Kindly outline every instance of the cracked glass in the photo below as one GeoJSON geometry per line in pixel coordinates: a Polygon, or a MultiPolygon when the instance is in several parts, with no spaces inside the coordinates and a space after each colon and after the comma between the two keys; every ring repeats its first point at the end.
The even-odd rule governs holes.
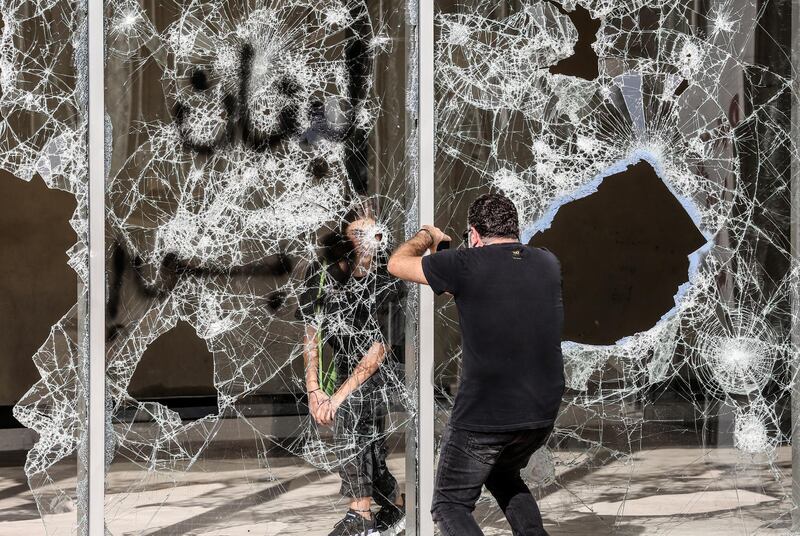
{"type": "Polygon", "coordinates": [[[45,534],[70,534],[86,528],[88,456],[85,425],[88,405],[88,222],[86,15],[83,3],[19,1],[0,2],[0,204],[0,248],[4,262],[0,277],[0,320],[4,326],[0,344],[0,404],[1,408],[0,451],[2,458],[0,485],[0,529],[3,534],[45,534]]]}
{"type": "MultiPolygon", "coordinates": [[[[381,276],[378,269],[395,245],[417,229],[415,4],[366,0],[190,2],[124,1],[106,3],[106,210],[107,306],[106,523],[111,534],[327,533],[345,512],[340,471],[367,448],[387,452],[382,500],[416,485],[413,440],[416,405],[413,290],[381,276]],[[377,341],[384,353],[370,386],[338,409],[338,427],[313,422],[308,394],[336,391],[377,341]]],[[[436,224],[461,237],[469,202],[491,188],[511,196],[521,215],[523,241],[555,251],[564,269],[566,393],[554,435],[522,473],[539,500],[551,534],[695,534],[712,531],[740,534],[786,534],[794,511],[791,438],[797,310],[795,143],[791,3],[784,1],[440,1],[436,9],[436,224]]],[[[0,171],[3,266],[2,408],[0,512],[3,534],[72,534],[86,531],[87,310],[86,3],[55,0],[0,1],[0,171]]],[[[440,297],[436,315],[436,424],[444,425],[456,391],[460,353],[454,304],[440,297]]],[[[486,534],[510,534],[491,496],[483,495],[475,512],[486,534]]]]}
{"type": "MultiPolygon", "coordinates": [[[[409,288],[386,274],[387,257],[416,225],[415,68],[414,18],[403,2],[275,0],[105,2],[105,119],[106,307],[105,522],[109,534],[327,534],[346,513],[350,497],[372,497],[372,508],[387,515],[395,533],[402,533],[403,495],[415,488],[415,303],[409,288]]],[[[2,486],[2,534],[83,534],[86,530],[86,365],[85,338],[87,258],[86,55],[86,3],[21,1],[1,2],[0,91],[3,198],[4,283],[14,301],[5,311],[12,333],[2,361],[19,366],[10,356],[25,352],[24,365],[2,393],[10,428],[0,445],[10,455],[2,486]],[[14,318],[15,308],[31,310],[14,318]]]]}
{"type": "Polygon", "coordinates": [[[414,460],[413,449],[406,449],[415,417],[414,374],[406,376],[406,331],[415,315],[408,315],[408,288],[385,272],[389,253],[402,241],[416,205],[409,122],[408,78],[414,63],[406,62],[409,27],[403,2],[245,0],[198,2],[116,2],[108,4],[106,85],[108,177],[107,190],[108,269],[108,458],[106,523],[113,534],[147,530],[149,534],[326,534],[344,517],[352,497],[373,497],[372,509],[391,512],[412,482],[406,479],[407,460],[414,460]]]}
{"type": "MultiPolygon", "coordinates": [[[[532,1],[520,2],[436,1],[436,225],[460,237],[470,202],[485,191],[500,191],[512,199],[519,211],[522,242],[554,251],[562,263],[565,322],[562,345],[567,386],[554,434],[521,473],[539,499],[546,529],[552,534],[697,534],[710,530],[736,534],[785,534],[792,523],[791,404],[796,348],[791,335],[796,317],[791,308],[798,282],[792,247],[792,163],[797,154],[790,121],[792,111],[791,6],[788,2],[532,1]]],[[[457,390],[460,351],[456,310],[451,298],[437,298],[436,335],[437,429],[445,424],[457,390]]],[[[483,493],[475,513],[486,534],[512,534],[490,493],[483,493]]]]}

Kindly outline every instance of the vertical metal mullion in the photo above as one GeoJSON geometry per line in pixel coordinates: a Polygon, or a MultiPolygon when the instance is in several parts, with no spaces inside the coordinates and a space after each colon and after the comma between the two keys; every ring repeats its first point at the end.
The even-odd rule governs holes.
{"type": "Polygon", "coordinates": [[[105,215],[104,83],[104,21],[103,0],[88,0],[87,15],[88,27],[88,98],[89,250],[89,349],[88,440],[88,535],[93,536],[104,536],[104,510],[105,450],[104,437],[105,415],[105,245],[104,235],[105,215]]]}
{"type": "MultiPolygon", "coordinates": [[[[789,356],[792,382],[791,397],[791,426],[792,494],[795,507],[791,512],[791,526],[793,534],[800,532],[800,510],[796,507],[800,502],[800,377],[800,356],[796,352],[789,356]]],[[[791,96],[791,148],[796,149],[800,134],[800,96],[797,84],[800,71],[800,38],[797,37],[800,30],[800,0],[792,0],[791,7],[791,54],[793,89],[791,96]]],[[[796,151],[793,151],[791,162],[791,191],[790,248],[793,268],[800,262],[800,163],[796,151]]],[[[791,340],[795,349],[800,345],[800,289],[793,287],[791,295],[791,340]]]]}
{"type": "MultiPolygon", "coordinates": [[[[434,534],[434,528],[430,510],[433,493],[434,473],[434,419],[435,415],[434,394],[434,296],[430,287],[421,285],[419,299],[419,437],[418,445],[419,465],[419,534],[427,536],[434,534]]],[[[419,4],[418,25],[419,46],[418,51],[419,92],[418,105],[419,181],[419,215],[422,223],[433,223],[434,217],[435,102],[434,87],[434,0],[421,0],[419,4]]]]}
{"type": "MultiPolygon", "coordinates": [[[[407,182],[406,186],[408,218],[405,222],[404,236],[405,240],[414,234],[419,224],[419,197],[418,104],[419,97],[418,76],[418,24],[419,4],[417,0],[406,0],[406,59],[407,63],[405,83],[406,94],[405,111],[407,172],[406,177],[407,182]]],[[[407,311],[414,313],[406,316],[405,372],[407,387],[410,393],[416,393],[417,397],[414,401],[416,412],[410,428],[406,434],[406,496],[405,500],[406,520],[405,536],[419,536],[419,458],[419,365],[418,338],[419,317],[418,313],[419,297],[418,293],[409,292],[406,305],[407,311]]],[[[415,291],[417,285],[410,285],[415,291]]]]}

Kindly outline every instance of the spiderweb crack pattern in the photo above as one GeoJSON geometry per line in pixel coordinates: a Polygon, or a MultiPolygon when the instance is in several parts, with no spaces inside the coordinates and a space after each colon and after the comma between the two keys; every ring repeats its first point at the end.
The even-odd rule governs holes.
{"type": "MultiPolygon", "coordinates": [[[[694,13],[691,4],[654,1],[570,1],[557,3],[568,13],[582,6],[600,25],[591,48],[597,56],[599,76],[594,80],[551,73],[549,67],[571,56],[580,37],[570,19],[550,2],[536,0],[502,3],[479,1],[459,3],[440,2],[436,21],[437,173],[451,181],[440,187],[438,214],[462,213],[473,197],[491,188],[512,198],[520,213],[523,243],[548,227],[560,206],[593,193],[601,180],[642,160],[650,164],[702,234],[707,243],[691,255],[686,282],[675,289],[674,304],[650,329],[629,334],[611,345],[597,346],[567,340],[562,344],[568,389],[561,411],[568,416],[557,426],[553,443],[566,449],[556,463],[572,465],[570,444],[589,453],[607,451],[624,464],[629,463],[643,438],[643,428],[665,386],[698,382],[704,397],[685,400],[702,420],[713,416],[709,400],[735,416],[734,443],[745,463],[766,464],[775,475],[786,475],[776,460],[776,447],[789,444],[787,399],[794,379],[789,365],[797,351],[789,336],[794,318],[789,299],[797,285],[797,265],[789,250],[790,158],[798,157],[795,141],[789,138],[788,96],[792,94],[791,68],[758,62],[747,39],[760,30],[772,4],[727,1],[714,3],[705,14],[694,13]],[[604,438],[602,427],[608,436],[619,433],[622,441],[604,438]],[[689,23],[705,16],[705,26],[689,23]]],[[[454,380],[461,352],[450,342],[438,367],[444,382],[454,380]]],[[[545,484],[552,480],[552,453],[522,473],[545,484]]],[[[452,341],[454,304],[449,300],[439,309],[439,335],[452,341]]],[[[791,504],[791,489],[779,483],[781,495],[791,504]]],[[[453,400],[444,387],[441,392],[447,409],[453,400]]],[[[445,223],[458,230],[464,225],[454,217],[445,223]]]]}
{"type": "MultiPolygon", "coordinates": [[[[130,492],[145,488],[148,472],[184,472],[200,461],[229,418],[249,430],[265,466],[274,451],[287,451],[325,472],[337,469],[358,446],[403,431],[413,419],[416,406],[395,353],[386,356],[378,401],[394,409],[387,426],[370,437],[338,444],[307,415],[302,365],[303,323],[293,316],[299,297],[310,289],[305,270],[325,253],[325,238],[352,211],[370,214],[375,220],[365,239],[374,264],[380,264],[407,232],[409,208],[403,142],[380,154],[369,145],[384,111],[374,86],[376,58],[404,52],[397,45],[397,15],[377,17],[362,0],[250,0],[164,3],[157,16],[134,0],[107,3],[106,35],[107,111],[106,123],[108,272],[113,278],[107,346],[107,465],[122,458],[145,470],[139,483],[127,486],[130,492]],[[128,390],[143,352],[181,320],[191,325],[213,354],[217,412],[189,422],[161,403],[137,400],[128,390]],[[295,396],[300,425],[288,437],[273,435],[248,414],[247,397],[280,391],[295,396]],[[158,70],[162,98],[137,116],[126,91],[147,70],[158,70]],[[124,251],[122,270],[112,264],[114,248],[124,251]],[[364,170],[378,162],[382,172],[369,176],[364,170]]],[[[70,263],[86,284],[87,272],[86,44],[85,3],[2,1],[3,32],[0,44],[0,108],[4,118],[0,167],[26,181],[38,173],[50,187],[68,190],[79,200],[72,223],[81,240],[70,252],[70,263]]],[[[78,305],[57,325],[34,359],[42,377],[15,407],[15,417],[40,435],[25,465],[34,494],[71,494],[47,472],[78,449],[85,434],[84,385],[85,346],[77,339],[78,305]]],[[[371,338],[399,348],[397,341],[386,341],[374,318],[365,324],[354,324],[355,304],[342,304],[338,317],[326,318],[325,337],[371,338]]],[[[379,295],[388,284],[372,276],[346,283],[379,295]]],[[[402,340],[404,301],[393,304],[395,336],[402,340]]],[[[43,517],[57,510],[56,500],[37,502],[43,517]]],[[[395,104],[390,120],[402,122],[404,110],[395,104]]],[[[330,280],[322,292],[340,292],[330,280]]]]}

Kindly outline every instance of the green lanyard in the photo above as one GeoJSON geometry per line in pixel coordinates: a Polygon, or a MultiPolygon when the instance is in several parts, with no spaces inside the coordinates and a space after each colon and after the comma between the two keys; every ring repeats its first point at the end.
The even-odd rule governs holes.
{"type": "Polygon", "coordinates": [[[319,286],[316,303],[315,311],[317,316],[320,320],[316,333],[317,341],[319,384],[321,389],[329,396],[333,394],[335,388],[337,377],[335,366],[335,359],[331,359],[327,370],[324,370],[323,363],[323,350],[324,344],[322,334],[322,315],[320,315],[321,304],[320,305],[326,278],[327,264],[323,263],[319,281],[319,286]]]}

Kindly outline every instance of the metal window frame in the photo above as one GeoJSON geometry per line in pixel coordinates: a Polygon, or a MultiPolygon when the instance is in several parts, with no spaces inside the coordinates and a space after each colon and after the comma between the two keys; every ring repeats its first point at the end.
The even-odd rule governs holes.
{"type": "MultiPolygon", "coordinates": [[[[419,311],[418,324],[419,328],[418,427],[418,445],[417,450],[419,471],[417,483],[419,491],[418,502],[418,535],[434,535],[434,526],[430,511],[433,495],[435,455],[434,433],[435,415],[434,380],[434,294],[428,285],[419,285],[419,311]]],[[[420,0],[418,15],[418,143],[419,165],[419,213],[420,223],[434,223],[435,185],[434,179],[435,145],[434,44],[434,0],[420,0]]]]}
{"type": "MultiPolygon", "coordinates": [[[[88,387],[88,429],[86,437],[88,444],[88,507],[86,523],[81,524],[89,536],[105,536],[104,508],[105,502],[105,428],[109,425],[106,413],[105,370],[106,366],[105,325],[106,280],[105,269],[105,117],[104,84],[105,71],[104,0],[86,0],[87,17],[88,79],[89,284],[88,345],[89,370],[88,387]]],[[[416,482],[411,483],[419,492],[410,505],[416,512],[409,512],[409,534],[429,536],[435,533],[430,508],[433,491],[434,463],[434,295],[429,287],[420,285],[418,327],[418,384],[416,445],[417,467],[411,474],[416,474],[416,482]]],[[[434,83],[434,0],[410,0],[407,8],[417,10],[417,101],[418,211],[420,223],[434,222],[434,168],[435,146],[434,83]]]]}
{"type": "MultiPolygon", "coordinates": [[[[800,355],[795,354],[790,361],[792,381],[791,396],[791,433],[792,497],[795,505],[800,504],[800,441],[796,440],[800,431],[800,355]]],[[[800,163],[797,158],[791,158],[791,197],[790,246],[792,261],[796,266],[800,257],[800,163]]],[[[792,321],[790,331],[790,339],[794,345],[800,345],[800,289],[793,287],[791,298],[792,321]]],[[[791,101],[791,139],[796,140],[800,139],[800,93],[793,91],[791,101]]],[[[800,71],[800,39],[794,38],[791,45],[791,54],[794,82],[797,83],[800,71]]],[[[796,36],[800,30],[800,0],[791,0],[791,33],[796,36]]],[[[791,510],[791,530],[793,534],[800,533],[800,510],[796,507],[791,510]]]]}
{"type": "Polygon", "coordinates": [[[105,272],[105,157],[104,52],[104,0],[87,0],[88,52],[88,129],[89,223],[89,275],[88,356],[89,360],[88,413],[88,476],[88,502],[87,523],[83,524],[90,536],[104,536],[105,444],[105,299],[106,295],[105,272]]]}

